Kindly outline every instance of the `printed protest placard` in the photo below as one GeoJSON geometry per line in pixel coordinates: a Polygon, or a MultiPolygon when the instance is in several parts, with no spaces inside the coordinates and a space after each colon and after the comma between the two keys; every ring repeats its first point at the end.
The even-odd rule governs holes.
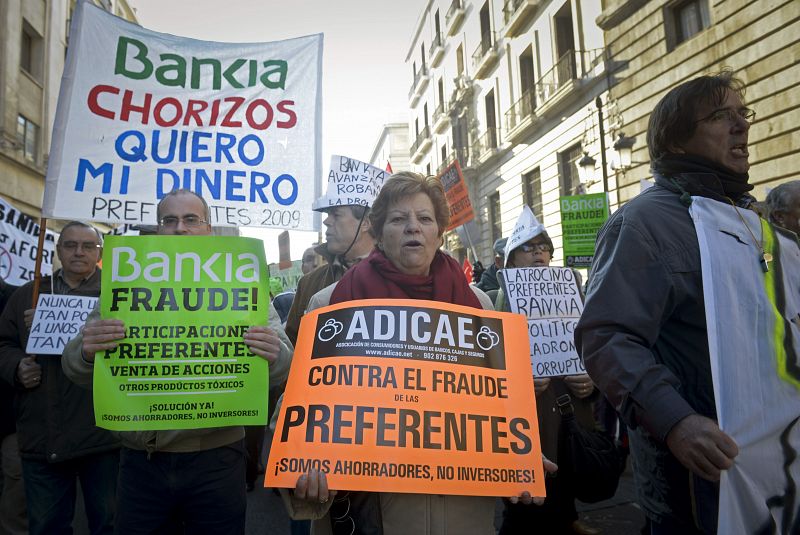
{"type": "Polygon", "coordinates": [[[90,313],[96,306],[98,298],[66,295],[40,294],[37,303],[26,348],[26,353],[40,355],[61,355],[66,344],[79,333],[90,313]]]}
{"type": "Polygon", "coordinates": [[[465,183],[458,161],[456,160],[446,168],[438,177],[441,181],[444,188],[445,194],[450,210],[450,223],[447,229],[448,231],[460,226],[474,218],[474,211],[469,196],[469,192],[465,183]]]}
{"type": "Polygon", "coordinates": [[[322,34],[270,43],[214,43],[154,32],[116,17],[88,2],[78,2],[72,21],[69,46],[58,103],[45,187],[43,213],[48,217],[122,223],[156,224],[156,203],[168,192],[181,187],[194,191],[208,201],[212,225],[264,227],[300,230],[319,230],[319,217],[311,213],[311,202],[319,196],[321,104],[322,34]]]}
{"type": "Polygon", "coordinates": [[[281,282],[282,287],[286,290],[293,290],[297,288],[298,282],[303,275],[302,268],[301,270],[302,260],[296,260],[291,262],[290,267],[283,269],[281,269],[279,265],[274,263],[269,265],[269,276],[272,278],[278,278],[281,282]]]}
{"type": "Polygon", "coordinates": [[[252,354],[242,338],[250,326],[267,324],[269,309],[263,245],[259,239],[213,236],[160,236],[126,237],[109,236],[105,242],[102,274],[101,317],[124,320],[127,335],[115,349],[97,354],[94,369],[94,401],[97,426],[114,430],[154,430],[266,424],[268,372],[266,360],[252,354]]]}
{"type": "Polygon", "coordinates": [[[314,202],[313,210],[324,210],[337,206],[350,206],[354,205],[371,206],[380,191],[386,179],[390,176],[390,172],[381,169],[361,161],[341,155],[333,155],[331,159],[326,194],[314,202]]]}
{"type": "MultiPolygon", "coordinates": [[[[38,250],[38,237],[40,233],[40,228],[37,219],[22,212],[11,204],[0,198],[0,279],[13,286],[20,286],[34,279],[35,261],[38,250]]],[[[56,233],[46,230],[42,258],[41,271],[43,275],[51,275],[55,249],[56,233]]]]}
{"type": "Polygon", "coordinates": [[[591,267],[594,256],[597,233],[609,216],[607,193],[581,195],[560,197],[560,204],[562,224],[564,254],[566,265],[570,267],[583,268],[591,267]]]}
{"type": "Polygon", "coordinates": [[[341,303],[309,312],[303,317],[286,390],[270,452],[265,485],[273,487],[294,487],[298,477],[312,467],[324,471],[332,489],[487,496],[513,496],[527,490],[533,495],[545,495],[534,395],[524,319],[516,315],[430,301],[381,299],[341,303]]]}
{"type": "Polygon", "coordinates": [[[498,277],[502,283],[506,299],[512,312],[524,315],[528,320],[528,337],[530,345],[530,356],[535,377],[543,377],[573,375],[586,373],[581,359],[576,350],[573,335],[575,327],[583,310],[583,305],[574,271],[570,268],[559,267],[508,268],[500,271],[498,277]]]}

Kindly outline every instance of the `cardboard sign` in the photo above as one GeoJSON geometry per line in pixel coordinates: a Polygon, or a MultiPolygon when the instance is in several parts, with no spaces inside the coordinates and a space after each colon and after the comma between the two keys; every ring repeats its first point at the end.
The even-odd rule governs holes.
{"type": "Polygon", "coordinates": [[[590,268],[594,257],[596,239],[598,232],[609,216],[608,198],[606,193],[580,195],[560,197],[560,204],[563,238],[564,255],[567,267],[590,268]]]}
{"type": "Polygon", "coordinates": [[[122,237],[111,236],[106,239],[103,255],[101,317],[125,321],[126,335],[116,349],[97,353],[94,368],[94,404],[97,425],[106,429],[127,431],[196,428],[242,425],[261,425],[266,424],[268,380],[267,361],[251,353],[242,338],[249,327],[267,324],[270,303],[266,286],[266,264],[261,240],[249,238],[210,236],[156,236],[122,237]]]}
{"type": "Polygon", "coordinates": [[[545,377],[573,375],[586,373],[581,359],[576,350],[573,333],[583,310],[583,305],[574,271],[570,268],[558,267],[507,268],[498,272],[510,310],[528,318],[528,334],[533,372],[536,377],[545,377]]]}
{"type": "Polygon", "coordinates": [[[450,211],[450,223],[447,229],[449,231],[473,219],[475,215],[469,196],[469,192],[465,183],[458,161],[456,160],[446,168],[438,177],[442,183],[450,211]]]}
{"type": "Polygon", "coordinates": [[[48,217],[121,223],[156,224],[156,204],[166,193],[179,188],[191,189],[208,201],[212,225],[263,227],[299,230],[319,230],[319,218],[309,210],[314,199],[319,196],[321,109],[322,34],[270,43],[214,43],[154,32],[116,17],[88,2],[78,2],[72,21],[67,57],[59,97],[45,186],[43,213],[48,217]]]}
{"type": "Polygon", "coordinates": [[[288,231],[284,231],[278,235],[279,262],[278,265],[279,269],[283,270],[291,267],[292,263],[290,251],[290,236],[288,231]]]}
{"type": "Polygon", "coordinates": [[[322,211],[337,206],[346,206],[357,205],[371,207],[385,181],[391,173],[361,161],[344,156],[332,155],[328,178],[327,189],[325,195],[313,203],[313,210],[322,211]]]}
{"type": "MultiPolygon", "coordinates": [[[[35,261],[38,249],[38,237],[40,233],[40,227],[37,219],[22,212],[0,197],[0,279],[13,286],[20,286],[32,280],[35,274],[35,261]]],[[[55,242],[58,235],[51,231],[47,230],[45,235],[44,248],[42,255],[41,271],[43,275],[51,275],[55,249],[55,242]]]]}
{"type": "Polygon", "coordinates": [[[269,276],[272,278],[277,278],[281,281],[282,287],[286,290],[295,290],[297,287],[299,279],[304,275],[301,268],[302,264],[302,260],[296,260],[291,262],[289,268],[281,269],[279,265],[274,263],[269,265],[269,276]]]}
{"type": "Polygon", "coordinates": [[[431,301],[382,299],[345,302],[309,312],[303,318],[266,471],[266,486],[294,488],[298,477],[312,467],[326,472],[330,489],[487,496],[513,496],[527,490],[533,495],[544,495],[544,483],[531,371],[523,317],[431,301]]]}
{"type": "Polygon", "coordinates": [[[96,306],[98,298],[67,295],[39,294],[38,300],[25,352],[29,354],[44,355],[61,355],[66,344],[79,333],[90,313],[96,306]]]}

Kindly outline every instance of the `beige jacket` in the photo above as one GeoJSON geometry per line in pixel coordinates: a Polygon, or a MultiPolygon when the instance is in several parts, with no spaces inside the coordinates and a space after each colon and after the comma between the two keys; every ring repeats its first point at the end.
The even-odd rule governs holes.
{"type": "MultiPolygon", "coordinates": [[[[415,534],[438,535],[495,535],[494,520],[496,497],[484,497],[392,493],[379,493],[381,519],[383,524],[383,535],[402,535],[415,534]]],[[[332,499],[323,505],[294,498],[289,491],[282,489],[282,496],[291,517],[297,519],[312,519],[312,535],[332,535],[331,524],[328,512],[332,499]]],[[[332,284],[315,294],[309,301],[308,311],[328,305],[336,284],[332,284]]],[[[494,310],[490,298],[478,288],[470,286],[485,310],[494,310]]],[[[273,424],[277,418],[277,409],[273,424]]]]}
{"type": "MultiPolygon", "coordinates": [[[[136,450],[172,452],[185,452],[204,451],[230,444],[244,437],[244,428],[239,426],[211,428],[157,431],[115,432],[123,446],[136,450]]],[[[78,336],[69,342],[65,348],[61,361],[63,371],[68,378],[78,385],[92,388],[94,363],[87,362],[83,357],[82,331],[78,336]]],[[[270,305],[267,326],[276,331],[281,339],[281,350],[277,360],[269,365],[269,384],[280,384],[286,381],[294,348],[281,327],[280,319],[274,307],[270,305]]],[[[101,317],[97,307],[87,318],[87,322],[101,317]]],[[[264,392],[264,404],[268,394],[264,392]]]]}

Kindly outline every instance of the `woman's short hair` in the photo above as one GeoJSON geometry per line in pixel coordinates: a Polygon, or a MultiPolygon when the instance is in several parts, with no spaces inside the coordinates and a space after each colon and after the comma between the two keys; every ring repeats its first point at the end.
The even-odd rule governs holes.
{"type": "Polygon", "coordinates": [[[388,210],[391,204],[401,199],[421,193],[425,194],[432,200],[440,237],[449,225],[450,215],[449,208],[441,182],[438,178],[417,173],[404,171],[391,175],[384,184],[373,204],[369,214],[371,226],[370,233],[377,239],[381,237],[388,210]]]}
{"type": "Polygon", "coordinates": [[[647,134],[647,143],[651,161],[657,161],[667,154],[675,153],[675,148],[691,138],[697,127],[697,111],[700,106],[710,104],[714,107],[721,105],[726,99],[728,90],[734,93],[744,102],[744,83],[729,70],[724,70],[717,74],[701,76],[688,81],[673,88],[657,103],[649,118],[647,134]]]}

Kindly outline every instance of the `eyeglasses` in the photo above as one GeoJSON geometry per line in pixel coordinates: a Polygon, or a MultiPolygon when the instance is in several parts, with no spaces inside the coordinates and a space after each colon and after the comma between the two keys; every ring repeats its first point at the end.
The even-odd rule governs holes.
{"type": "Polygon", "coordinates": [[[189,215],[181,217],[171,216],[166,216],[159,221],[159,225],[166,228],[174,228],[178,226],[179,222],[183,222],[184,226],[189,227],[196,227],[207,223],[207,221],[196,215],[189,215]]]}
{"type": "Polygon", "coordinates": [[[83,242],[69,241],[65,241],[58,245],[65,250],[74,252],[80,247],[83,252],[90,252],[100,248],[102,246],[94,242],[83,242]]]}
{"type": "Polygon", "coordinates": [[[754,110],[747,108],[741,108],[737,110],[729,108],[724,108],[716,110],[707,116],[696,121],[695,124],[706,121],[713,122],[718,122],[724,120],[728,121],[731,124],[735,124],[738,119],[743,119],[749,123],[753,122],[756,115],[754,110]]]}
{"type": "Polygon", "coordinates": [[[535,251],[542,252],[551,252],[549,244],[545,243],[538,243],[532,244],[526,243],[519,246],[519,249],[526,253],[537,252],[535,251]]]}

